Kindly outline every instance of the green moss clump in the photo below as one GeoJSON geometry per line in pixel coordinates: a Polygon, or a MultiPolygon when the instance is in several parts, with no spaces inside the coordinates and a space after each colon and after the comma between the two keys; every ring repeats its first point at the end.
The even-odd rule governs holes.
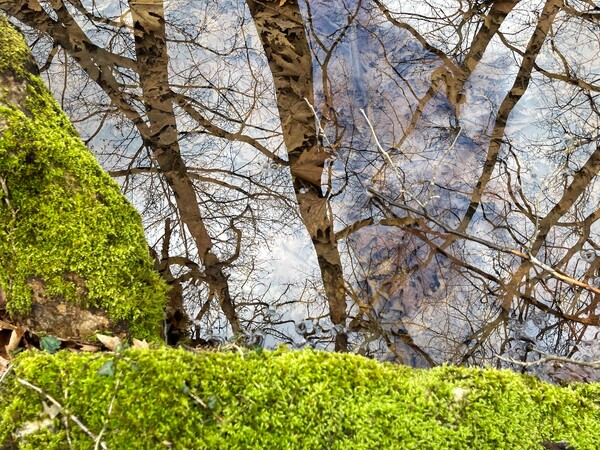
{"type": "MultiPolygon", "coordinates": [[[[0,387],[0,445],[13,445],[26,449],[67,449],[67,431],[58,417],[48,426],[18,439],[12,440],[24,426],[42,420],[43,396],[20,384],[16,377],[30,381],[61,403],[96,435],[104,428],[103,441],[112,449],[398,449],[523,449],[540,450],[540,442],[567,440],[577,450],[593,450],[600,441],[600,384],[558,387],[509,371],[485,369],[442,367],[425,371],[384,364],[356,356],[309,351],[293,352],[285,351],[253,353],[191,353],[180,350],[161,349],[148,351],[129,350],[119,356],[61,353],[54,355],[27,353],[17,359],[13,371],[0,387]],[[114,376],[101,376],[96,371],[110,358],[116,359],[114,376]],[[114,398],[112,413],[107,412],[114,398]]],[[[92,440],[71,422],[68,432],[74,448],[91,448],[92,440]]]]}
{"type": "Polygon", "coordinates": [[[43,84],[42,80],[28,71],[30,53],[21,35],[0,15],[0,196],[0,287],[7,296],[7,310],[12,314],[28,314],[32,303],[31,279],[42,282],[46,296],[80,304],[85,308],[96,307],[106,311],[111,322],[127,324],[132,333],[141,338],[157,338],[164,308],[167,287],[153,270],[139,215],[121,193],[117,184],[103,171],[80,139],[76,131],[43,84]]]}

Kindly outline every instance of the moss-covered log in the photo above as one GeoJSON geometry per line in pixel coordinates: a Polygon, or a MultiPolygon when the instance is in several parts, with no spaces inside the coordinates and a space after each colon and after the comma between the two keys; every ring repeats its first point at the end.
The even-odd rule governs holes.
{"type": "Polygon", "coordinates": [[[139,337],[156,337],[162,320],[166,287],[152,267],[139,216],[121,193],[118,186],[101,168],[79,138],[77,133],[37,75],[28,49],[21,35],[0,15],[0,314],[10,314],[10,320],[37,332],[43,331],[63,338],[85,338],[98,329],[129,330],[139,337]]]}
{"type": "Polygon", "coordinates": [[[115,355],[76,354],[63,352],[53,355],[30,352],[18,358],[13,369],[0,385],[0,446],[34,449],[53,449],[72,448],[94,448],[94,439],[72,420],[65,426],[63,412],[51,419],[48,415],[53,408],[47,396],[51,396],[97,438],[109,449],[403,449],[512,449],[544,450],[540,443],[567,441],[577,450],[595,450],[600,439],[600,384],[558,387],[509,371],[443,367],[427,370],[420,370],[380,363],[357,356],[308,351],[209,353],[195,354],[181,350],[158,350],[131,350],[115,355]],[[32,383],[41,393],[23,383],[32,383]]]}

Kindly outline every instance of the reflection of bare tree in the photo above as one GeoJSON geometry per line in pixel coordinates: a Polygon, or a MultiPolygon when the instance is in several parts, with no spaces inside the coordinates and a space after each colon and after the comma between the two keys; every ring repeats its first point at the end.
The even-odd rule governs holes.
{"type": "MultiPolygon", "coordinates": [[[[314,101],[312,58],[298,3],[294,0],[283,2],[278,6],[250,0],[248,4],[255,24],[265,50],[273,76],[284,139],[287,149],[294,189],[302,218],[314,245],[333,324],[346,328],[346,296],[342,265],[334,230],[334,220],[328,198],[330,192],[322,187],[325,162],[332,157],[331,150],[318,145],[318,134],[312,108],[314,101]]],[[[343,328],[336,336],[335,350],[347,350],[347,337],[343,328]]]]}
{"type": "MultiPolygon", "coordinates": [[[[44,69],[50,69],[56,56],[64,55],[65,81],[79,70],[71,65],[71,57],[102,90],[110,106],[103,107],[93,103],[103,95],[87,98],[88,84],[82,75],[82,88],[74,98],[84,121],[94,124],[94,116],[103,116],[88,141],[103,133],[102,127],[109,123],[111,133],[122,130],[122,139],[117,145],[128,149],[120,152],[110,150],[109,162],[118,161],[111,175],[126,178],[125,187],[142,194],[146,218],[151,215],[153,231],[162,234],[162,248],[154,253],[159,261],[157,266],[172,286],[168,322],[175,328],[187,326],[183,314],[184,298],[200,286],[207,286],[202,300],[195,306],[194,319],[209,329],[225,330],[215,322],[212,304],[216,298],[233,334],[266,327],[254,318],[271,305],[258,297],[234,300],[230,288],[230,276],[233,271],[245,291],[249,283],[260,286],[260,267],[256,267],[251,244],[259,238],[267,223],[270,228],[284,228],[295,215],[295,206],[286,193],[288,180],[274,172],[280,167],[290,166],[301,215],[314,244],[330,309],[329,317],[336,325],[336,349],[346,349],[344,280],[333,232],[332,218],[320,182],[324,161],[330,155],[318,146],[311,112],[312,90],[310,53],[306,39],[300,40],[298,49],[305,64],[297,67],[299,74],[308,71],[307,83],[300,93],[285,87],[287,74],[278,75],[275,51],[271,53],[285,141],[289,162],[276,155],[277,124],[257,123],[256,115],[265,115],[261,91],[265,89],[262,70],[254,67],[255,49],[245,46],[243,34],[247,32],[242,12],[238,33],[229,42],[204,44],[202,34],[192,32],[193,22],[174,11],[166,15],[162,2],[114,4],[106,11],[120,10],[121,14],[99,12],[94,5],[61,1],[41,5],[36,2],[2,3],[5,12],[53,39],[44,69]],[[210,68],[197,65],[180,66],[187,54],[193,60],[200,55],[211,54],[210,66],[220,66],[219,57],[233,65],[246,65],[247,80],[228,81],[223,70],[213,82],[210,68]],[[191,150],[204,134],[223,141],[224,152],[191,150]],[[300,135],[290,120],[307,122],[300,135]],[[107,34],[109,38],[106,48],[95,44],[107,34]],[[236,155],[226,156],[237,142],[236,155]],[[159,224],[166,218],[164,229],[159,224]]],[[[303,30],[297,3],[294,10],[290,3],[286,8],[293,12],[292,31],[303,30]]],[[[228,73],[231,78],[239,77],[234,67],[228,73]]],[[[200,140],[200,145],[214,147],[212,143],[200,140]]],[[[208,5],[205,18],[214,13],[208,5]]],[[[175,329],[171,333],[178,336],[183,330],[175,329]]],[[[236,12],[230,4],[226,13],[236,12]]]]}
{"type": "MultiPolygon", "coordinates": [[[[409,31],[441,64],[431,70],[431,81],[423,96],[414,95],[415,106],[401,135],[395,138],[379,121],[374,128],[381,140],[395,142],[388,154],[395,161],[377,173],[374,185],[375,204],[384,218],[378,227],[396,227],[404,245],[396,257],[397,263],[387,280],[407,287],[411,282],[400,280],[392,273],[412,267],[407,252],[422,255],[410,278],[424,276],[438,264],[434,273],[443,278],[444,289],[432,296],[423,290],[420,295],[435,306],[424,305],[402,322],[417,321],[410,329],[418,342],[438,356],[464,362],[477,361],[502,352],[515,352],[526,358],[522,339],[543,342],[549,350],[568,355],[577,352],[577,342],[598,326],[597,300],[599,293],[594,281],[599,261],[583,266],[579,261],[580,252],[590,245],[595,250],[598,212],[590,196],[597,195],[598,149],[588,132],[573,136],[555,170],[547,172],[537,194],[530,160],[557,157],[551,134],[546,141],[524,147],[523,140],[510,129],[519,101],[529,94],[532,83],[534,92],[555,92],[558,123],[563,131],[572,129],[559,116],[576,112],[575,101],[585,106],[586,124],[598,123],[597,100],[592,93],[599,88],[592,75],[576,69],[574,61],[567,61],[558,43],[580,26],[581,16],[558,1],[547,1],[540,9],[523,50],[519,45],[524,33],[504,33],[501,26],[519,2],[489,2],[487,11],[460,10],[461,21],[447,20],[446,28],[465,27],[464,17],[473,22],[472,33],[459,34],[460,40],[446,50],[440,47],[443,26],[437,32],[420,25],[429,20],[425,14],[415,21],[411,12],[394,12],[383,2],[376,2],[387,20],[397,28],[409,31]],[[482,71],[479,66],[492,39],[497,36],[503,46],[521,57],[511,85],[503,99],[487,103],[496,106],[486,137],[474,136],[470,116],[482,71]],[[430,133],[430,146],[438,145],[433,137],[432,116],[443,100],[454,117],[447,140],[423,172],[422,179],[413,174],[425,152],[412,149],[422,145],[416,133],[430,133]],[[473,148],[487,147],[484,159],[471,157],[473,148]],[[458,172],[474,160],[479,162],[468,174],[458,172]],[[435,310],[442,305],[445,315],[435,310]],[[484,238],[480,233],[491,230],[484,238]],[[561,111],[563,100],[568,105],[561,111]]],[[[401,305],[409,301],[404,292],[391,301],[401,305]]],[[[390,67],[390,74],[399,74],[398,67],[390,67]]],[[[369,115],[377,121],[376,112],[369,115]]]]}
{"type": "Polygon", "coordinates": [[[246,332],[253,343],[261,330],[277,341],[323,344],[425,366],[448,360],[463,363],[498,361],[494,354],[517,360],[532,357],[525,343],[563,355],[573,355],[597,330],[600,269],[598,181],[600,166],[598,93],[599,16],[593,2],[548,0],[538,3],[526,1],[396,2],[380,0],[255,1],[208,4],[194,10],[183,0],[165,12],[161,1],[118,3],[110,14],[78,1],[0,1],[0,9],[52,39],[50,48],[41,38],[36,47],[48,60],[44,67],[68,111],[70,107],[91,130],[86,137],[144,210],[157,257],[157,266],[173,286],[172,311],[181,311],[184,301],[196,296],[190,311],[204,330],[246,332]],[[269,247],[275,231],[304,229],[313,245],[319,277],[273,286],[266,284],[256,243],[269,247]],[[314,301],[322,286],[326,302],[314,301]],[[106,134],[118,135],[111,147],[106,134]]]}
{"type": "MultiPolygon", "coordinates": [[[[197,101],[185,95],[184,91],[175,89],[169,83],[169,59],[162,1],[146,2],[140,5],[134,2],[130,3],[131,25],[95,14],[93,8],[88,11],[80,2],[64,3],[60,1],[42,5],[34,0],[20,3],[4,2],[0,5],[6,12],[31,27],[51,37],[55,45],[48,58],[57,54],[56,49],[60,45],[102,90],[118,113],[132,122],[143,144],[150,152],[150,164],[145,167],[131,167],[122,173],[129,175],[136,173],[157,173],[165,183],[164,188],[176,212],[184,238],[189,233],[195,248],[191,254],[197,254],[203,270],[188,272],[197,274],[193,283],[205,283],[209,288],[209,298],[216,298],[234,333],[241,331],[238,315],[229,289],[228,276],[224,270],[238,259],[241,235],[231,219],[227,220],[234,243],[228,255],[222,245],[215,246],[214,231],[212,237],[206,222],[206,214],[201,211],[202,195],[198,188],[198,175],[190,173],[180,147],[181,138],[180,125],[176,120],[176,107],[182,108],[194,122],[215,136],[246,142],[281,164],[279,160],[255,139],[241,132],[232,132],[222,128],[214,121],[206,119],[197,101]],[[95,44],[82,28],[74,14],[82,14],[100,30],[113,32],[115,41],[121,39],[128,47],[127,53],[117,48],[112,52],[95,44]],[[134,45],[130,43],[129,31],[133,31],[134,45]]],[[[181,316],[182,299],[177,297],[180,290],[176,285],[172,291],[173,300],[170,310],[181,316]]],[[[162,267],[177,263],[170,256],[163,246],[162,267]]],[[[228,187],[235,186],[213,178],[204,177],[204,181],[219,183],[228,187]]],[[[184,321],[171,319],[171,325],[187,326],[184,321]]],[[[170,229],[168,225],[164,240],[169,243],[170,229]]]]}

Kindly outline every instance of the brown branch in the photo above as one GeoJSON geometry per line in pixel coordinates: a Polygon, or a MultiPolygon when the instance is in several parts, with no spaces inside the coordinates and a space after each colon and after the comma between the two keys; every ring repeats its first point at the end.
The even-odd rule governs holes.
{"type": "Polygon", "coordinates": [[[538,366],[547,362],[555,361],[577,365],[583,367],[589,367],[595,369],[600,369],[600,360],[592,361],[582,361],[567,357],[563,357],[547,353],[532,347],[531,351],[539,354],[543,357],[535,361],[531,361],[527,362],[523,361],[519,361],[497,355],[497,358],[503,361],[518,365],[522,367],[527,368],[538,366]]]}
{"type": "MultiPolygon", "coordinates": [[[[541,268],[549,273],[554,277],[568,283],[585,289],[600,295],[600,289],[589,284],[575,279],[551,267],[540,261],[530,252],[524,252],[506,247],[484,239],[453,229],[438,219],[434,218],[430,214],[423,210],[418,210],[409,206],[394,201],[385,195],[370,188],[367,190],[379,199],[383,200],[391,205],[418,215],[434,223],[441,228],[447,233],[463,239],[478,243],[492,249],[505,253],[514,255],[528,261],[534,265],[541,268]]],[[[425,228],[425,232],[438,234],[440,233],[428,228],[423,222],[419,222],[420,228],[425,228]]]]}
{"type": "Polygon", "coordinates": [[[478,208],[483,197],[484,191],[491,179],[494,168],[497,162],[504,136],[509,116],[526,91],[531,80],[531,74],[537,57],[544,43],[553,22],[563,3],[562,0],[547,0],[541,13],[536,27],[529,41],[513,85],[503,100],[498,111],[483,169],[470,200],[469,206],[457,229],[459,231],[465,231],[478,208]]]}

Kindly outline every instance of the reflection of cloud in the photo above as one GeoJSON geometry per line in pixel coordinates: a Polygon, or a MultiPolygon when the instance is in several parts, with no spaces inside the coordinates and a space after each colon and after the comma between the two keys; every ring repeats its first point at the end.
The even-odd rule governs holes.
{"type": "Polygon", "coordinates": [[[299,236],[278,236],[276,241],[273,241],[269,248],[263,247],[258,257],[267,262],[267,271],[269,274],[269,281],[276,284],[295,283],[303,279],[314,271],[314,264],[311,263],[314,259],[313,251],[306,240],[304,240],[299,236]]]}

